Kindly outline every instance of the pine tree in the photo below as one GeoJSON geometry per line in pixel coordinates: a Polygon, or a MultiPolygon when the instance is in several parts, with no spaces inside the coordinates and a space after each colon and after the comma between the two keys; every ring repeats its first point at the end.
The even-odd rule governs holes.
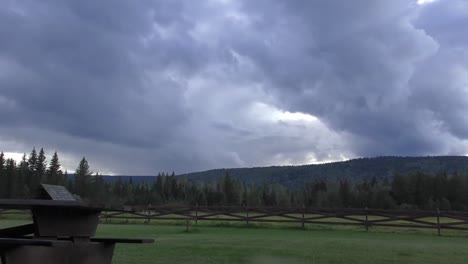
{"type": "Polygon", "coordinates": [[[6,191],[7,186],[6,184],[7,178],[6,180],[5,165],[6,162],[3,151],[0,154],[0,197],[5,197],[6,193],[7,189],[6,191]]]}
{"type": "Polygon", "coordinates": [[[164,198],[164,202],[168,202],[172,197],[172,187],[170,179],[163,173],[161,176],[163,181],[163,186],[164,198]]]}
{"type": "Polygon", "coordinates": [[[6,162],[5,175],[6,173],[6,179],[5,183],[6,187],[5,197],[8,198],[12,198],[16,196],[16,164],[14,160],[9,158],[6,162]]]}
{"type": "Polygon", "coordinates": [[[343,181],[340,181],[339,190],[338,190],[342,205],[345,207],[348,207],[352,202],[351,200],[352,196],[351,191],[351,187],[347,180],[343,181]]]}
{"type": "Polygon", "coordinates": [[[29,156],[28,161],[29,169],[30,171],[34,171],[36,170],[37,158],[37,153],[34,147],[29,156]]]}
{"type": "Polygon", "coordinates": [[[231,178],[228,172],[226,172],[226,174],[222,180],[222,191],[224,194],[224,203],[227,205],[239,205],[240,203],[240,191],[235,180],[231,178]]]}
{"type": "Polygon", "coordinates": [[[37,172],[36,174],[37,158],[37,153],[34,147],[29,156],[28,161],[28,173],[25,182],[27,186],[30,193],[37,187],[36,184],[37,172]]]}
{"type": "Polygon", "coordinates": [[[64,173],[63,178],[64,183],[67,188],[68,189],[75,193],[74,179],[71,179],[69,176],[67,169],[66,169],[64,173]]]}
{"type": "Polygon", "coordinates": [[[89,164],[88,163],[84,156],[79,164],[79,165],[76,170],[75,177],[75,192],[83,198],[89,196],[90,178],[92,174],[90,170],[89,164]]]}
{"type": "Polygon", "coordinates": [[[101,175],[100,176],[98,172],[96,172],[94,176],[90,177],[90,183],[87,189],[89,191],[89,195],[86,198],[93,202],[97,202],[101,203],[105,200],[106,196],[105,187],[105,183],[101,175]]]}
{"type": "Polygon", "coordinates": [[[63,184],[63,174],[60,168],[61,168],[57,152],[55,152],[50,162],[49,167],[46,174],[47,175],[46,179],[47,183],[56,184],[63,184]]]}
{"type": "Polygon", "coordinates": [[[36,171],[38,179],[37,179],[39,183],[42,183],[43,180],[45,180],[46,174],[46,165],[47,167],[46,161],[46,157],[43,148],[40,149],[39,155],[37,159],[36,167],[36,171]]]}
{"type": "Polygon", "coordinates": [[[27,185],[26,184],[26,180],[28,176],[29,171],[28,168],[28,163],[27,159],[26,154],[24,154],[21,161],[19,165],[18,178],[19,183],[18,184],[18,196],[22,198],[30,196],[30,192],[27,185]]]}
{"type": "Polygon", "coordinates": [[[2,151],[0,154],[0,170],[3,170],[5,167],[5,159],[4,154],[2,151]]]}
{"type": "Polygon", "coordinates": [[[154,204],[162,204],[164,200],[164,186],[163,179],[160,173],[157,176],[156,180],[151,190],[151,202],[154,204]]]}

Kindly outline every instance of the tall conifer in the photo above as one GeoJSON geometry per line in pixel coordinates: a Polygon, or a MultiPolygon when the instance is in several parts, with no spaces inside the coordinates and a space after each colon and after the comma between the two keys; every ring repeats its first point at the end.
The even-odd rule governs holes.
{"type": "Polygon", "coordinates": [[[41,148],[41,149],[38,156],[36,166],[37,179],[38,183],[42,183],[45,179],[46,173],[46,165],[47,167],[46,161],[46,157],[43,148],[41,148]]]}
{"type": "Polygon", "coordinates": [[[88,163],[85,157],[83,157],[78,166],[76,170],[75,177],[75,190],[77,194],[83,197],[86,197],[89,193],[90,178],[92,174],[88,163]]]}
{"type": "Polygon", "coordinates": [[[32,193],[37,186],[36,187],[37,181],[37,164],[38,160],[37,153],[35,147],[34,147],[30,154],[28,158],[28,172],[27,176],[25,180],[27,186],[30,193],[32,193]]]}
{"type": "Polygon", "coordinates": [[[5,197],[6,187],[6,180],[5,169],[5,165],[6,161],[5,160],[4,154],[2,151],[0,154],[0,197],[5,197]]]}
{"type": "Polygon", "coordinates": [[[61,166],[59,160],[57,152],[55,152],[50,162],[49,167],[46,174],[47,176],[47,182],[53,184],[63,184],[63,174],[61,170],[61,166]]]}

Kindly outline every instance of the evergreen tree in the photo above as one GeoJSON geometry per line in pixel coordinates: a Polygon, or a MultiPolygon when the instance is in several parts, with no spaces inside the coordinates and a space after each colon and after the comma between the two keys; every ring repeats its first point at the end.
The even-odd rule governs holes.
{"type": "Polygon", "coordinates": [[[153,204],[158,204],[163,202],[164,200],[164,185],[163,178],[160,173],[159,173],[153,187],[152,194],[153,192],[153,197],[154,201],[153,204]]]}
{"type": "Polygon", "coordinates": [[[1,152],[0,155],[0,197],[6,197],[7,187],[7,182],[5,170],[6,161],[3,152],[1,152]]]}
{"type": "Polygon", "coordinates": [[[0,153],[0,171],[4,169],[5,167],[5,163],[6,163],[3,151],[0,153]]]}
{"type": "Polygon", "coordinates": [[[74,179],[71,179],[69,176],[67,169],[65,169],[65,171],[63,175],[63,180],[65,185],[68,189],[73,191],[75,189],[74,184],[74,179]]]}
{"type": "Polygon", "coordinates": [[[28,161],[28,172],[27,176],[25,180],[27,186],[30,193],[34,192],[33,191],[37,186],[37,180],[36,182],[37,175],[36,171],[37,165],[38,160],[37,153],[34,147],[29,156],[28,161]]]}
{"type": "Polygon", "coordinates": [[[30,154],[28,159],[29,169],[30,171],[34,171],[36,170],[37,162],[37,153],[34,147],[30,154]]]}
{"type": "Polygon", "coordinates": [[[5,184],[6,188],[5,197],[8,198],[12,198],[16,196],[16,183],[17,185],[16,178],[16,164],[14,160],[12,159],[7,159],[6,164],[5,170],[6,178],[5,184]]]}
{"type": "Polygon", "coordinates": [[[102,177],[99,173],[96,172],[95,176],[91,177],[92,179],[91,181],[92,185],[90,189],[91,191],[89,198],[94,202],[105,203],[107,194],[105,190],[105,183],[102,177]]]}
{"type": "Polygon", "coordinates": [[[344,181],[340,181],[339,190],[339,194],[341,201],[342,205],[345,207],[349,207],[352,202],[352,197],[350,184],[346,180],[344,181]]]}
{"type": "Polygon", "coordinates": [[[47,175],[46,180],[47,183],[56,184],[63,184],[63,174],[60,168],[61,168],[57,152],[55,152],[50,162],[46,175],[47,175]]]}
{"type": "Polygon", "coordinates": [[[46,176],[46,165],[47,167],[46,161],[46,157],[43,148],[41,148],[41,149],[38,156],[36,166],[36,176],[38,179],[36,180],[40,183],[39,184],[43,182],[45,180],[46,176]]]}
{"type": "Polygon", "coordinates": [[[90,180],[92,173],[90,169],[89,165],[85,157],[83,157],[78,166],[75,173],[75,183],[74,185],[76,194],[80,195],[83,198],[87,197],[89,194],[90,180]]]}
{"type": "Polygon", "coordinates": [[[30,191],[27,186],[26,181],[29,172],[28,167],[28,163],[27,158],[25,152],[24,154],[21,161],[19,165],[18,178],[19,183],[18,184],[18,188],[19,197],[29,197],[30,195],[30,191]]]}
{"type": "Polygon", "coordinates": [[[237,185],[237,181],[236,183],[235,180],[230,177],[229,173],[226,172],[226,174],[222,181],[221,186],[222,184],[222,191],[224,194],[224,204],[227,205],[240,205],[240,189],[237,185]]]}
{"type": "Polygon", "coordinates": [[[172,197],[172,185],[170,181],[168,176],[165,176],[164,172],[161,176],[163,179],[163,186],[164,198],[164,202],[168,202],[172,197]]]}
{"type": "Polygon", "coordinates": [[[399,205],[412,203],[411,194],[410,194],[408,177],[402,175],[399,175],[395,176],[391,184],[391,194],[394,199],[397,203],[399,205]]]}

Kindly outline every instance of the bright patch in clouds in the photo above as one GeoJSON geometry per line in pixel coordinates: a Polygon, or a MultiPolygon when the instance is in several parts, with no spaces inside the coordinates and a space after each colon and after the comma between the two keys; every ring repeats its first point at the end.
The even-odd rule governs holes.
{"type": "Polygon", "coordinates": [[[5,158],[8,159],[13,159],[17,162],[21,161],[22,158],[24,154],[23,153],[11,152],[4,152],[5,158]]]}
{"type": "Polygon", "coordinates": [[[262,103],[256,103],[253,107],[252,112],[258,115],[260,115],[261,119],[277,122],[279,121],[284,122],[302,122],[307,123],[320,121],[317,117],[309,114],[298,112],[294,112],[284,111],[273,106],[262,103]]]}
{"type": "Polygon", "coordinates": [[[273,114],[274,118],[280,121],[296,121],[311,122],[318,121],[318,118],[309,114],[298,112],[278,111],[273,114]]]}
{"type": "Polygon", "coordinates": [[[343,154],[341,154],[337,156],[333,156],[329,155],[328,160],[327,158],[323,159],[318,159],[314,153],[309,153],[306,157],[306,163],[309,164],[322,164],[334,162],[345,161],[350,159],[351,158],[343,154]]]}
{"type": "Polygon", "coordinates": [[[435,0],[418,0],[418,4],[421,5],[431,3],[437,1],[435,0]]]}

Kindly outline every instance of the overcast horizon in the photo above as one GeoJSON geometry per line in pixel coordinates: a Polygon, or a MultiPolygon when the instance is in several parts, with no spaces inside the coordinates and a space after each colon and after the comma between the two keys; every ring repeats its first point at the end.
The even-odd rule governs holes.
{"type": "Polygon", "coordinates": [[[391,156],[468,155],[468,0],[412,0],[360,0],[352,1],[330,0],[142,0],[60,1],[4,0],[0,8],[0,150],[15,159],[43,146],[49,161],[56,150],[65,169],[74,170],[83,156],[87,158],[93,171],[108,174],[154,175],[160,172],[184,173],[218,168],[308,164],[330,162],[362,157],[391,156]]]}

